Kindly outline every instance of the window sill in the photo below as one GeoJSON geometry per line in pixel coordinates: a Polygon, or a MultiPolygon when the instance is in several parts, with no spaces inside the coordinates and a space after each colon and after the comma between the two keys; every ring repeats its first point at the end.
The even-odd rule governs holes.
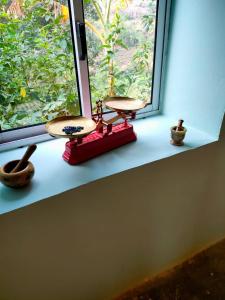
{"type": "MultiPolygon", "coordinates": [[[[134,128],[138,138],[136,142],[123,146],[105,154],[90,160],[77,166],[72,166],[66,163],[62,158],[62,154],[64,150],[65,140],[61,139],[47,141],[39,144],[37,150],[31,159],[35,167],[35,175],[31,184],[23,189],[18,190],[14,190],[1,185],[0,188],[0,214],[6,213],[33,203],[75,188],[93,181],[146,164],[168,157],[172,156],[185,151],[194,149],[212,142],[216,141],[217,139],[187,125],[188,130],[185,140],[185,145],[181,147],[172,146],[170,143],[170,127],[177,122],[161,115],[135,121],[134,128]]],[[[0,166],[11,160],[17,159],[22,156],[25,150],[20,148],[1,153],[0,158],[0,166]]]]}

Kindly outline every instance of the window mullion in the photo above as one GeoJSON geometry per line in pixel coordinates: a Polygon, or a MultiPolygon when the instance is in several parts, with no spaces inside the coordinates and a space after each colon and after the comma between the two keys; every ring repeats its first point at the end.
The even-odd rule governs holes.
{"type": "Polygon", "coordinates": [[[155,35],[154,63],[153,85],[152,94],[152,111],[159,110],[160,102],[160,91],[161,87],[162,73],[163,61],[165,53],[165,35],[167,31],[168,24],[166,24],[166,18],[170,4],[171,0],[158,0],[157,17],[157,21],[155,35]]]}
{"type": "Polygon", "coordinates": [[[72,27],[74,39],[75,47],[74,51],[76,56],[77,67],[78,79],[80,94],[82,115],[86,117],[91,117],[92,113],[91,103],[90,88],[89,83],[88,68],[87,55],[84,60],[80,60],[79,55],[80,57],[81,46],[79,38],[77,33],[76,26],[77,22],[79,22],[83,23],[84,21],[83,8],[82,1],[78,0],[70,0],[71,13],[72,19],[72,27]]]}

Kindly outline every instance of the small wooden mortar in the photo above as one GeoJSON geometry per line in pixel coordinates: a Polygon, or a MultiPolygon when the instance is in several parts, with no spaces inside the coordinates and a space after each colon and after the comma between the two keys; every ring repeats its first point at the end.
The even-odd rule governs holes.
{"type": "Polygon", "coordinates": [[[170,141],[172,145],[178,146],[182,146],[184,144],[183,141],[187,131],[188,130],[184,127],[182,125],[184,121],[179,119],[178,124],[179,125],[171,127],[171,141],[170,141]]]}
{"type": "Polygon", "coordinates": [[[24,186],[28,184],[32,178],[34,174],[34,168],[33,164],[29,161],[28,160],[33,153],[36,149],[36,145],[32,145],[30,146],[29,146],[25,154],[21,160],[14,160],[7,163],[1,168],[0,169],[0,180],[4,185],[15,188],[19,188],[24,186]]]}

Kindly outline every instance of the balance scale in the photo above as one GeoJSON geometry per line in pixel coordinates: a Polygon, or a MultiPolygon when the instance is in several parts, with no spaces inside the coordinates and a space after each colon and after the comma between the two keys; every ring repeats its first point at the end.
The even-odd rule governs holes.
{"type": "Polygon", "coordinates": [[[69,140],[65,146],[65,150],[63,154],[63,159],[72,165],[78,164],[118,147],[136,140],[137,138],[132,125],[128,123],[128,119],[135,119],[137,111],[145,107],[147,103],[143,101],[126,97],[109,97],[102,101],[100,100],[96,102],[97,108],[97,114],[91,119],[83,117],[65,116],[54,119],[46,124],[46,129],[50,135],[59,138],[68,138],[69,140]],[[117,114],[115,116],[107,121],[103,119],[103,105],[117,114]],[[76,132],[69,134],[65,133],[63,129],[67,126],[73,126],[82,128],[81,132],[76,132]],[[121,118],[122,122],[118,124],[113,124],[121,118]]]}

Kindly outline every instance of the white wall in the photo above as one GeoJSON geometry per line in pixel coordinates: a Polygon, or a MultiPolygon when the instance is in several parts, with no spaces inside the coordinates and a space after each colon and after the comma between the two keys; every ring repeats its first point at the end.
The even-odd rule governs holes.
{"type": "Polygon", "coordinates": [[[219,142],[135,169],[97,181],[77,189],[52,198],[1,216],[0,223],[0,300],[105,300],[146,277],[162,270],[203,247],[225,236],[225,187],[224,183],[225,173],[225,126],[222,138],[219,142]]]}
{"type": "Polygon", "coordinates": [[[220,128],[221,122],[225,108],[225,4],[225,0],[177,0],[172,2],[172,14],[171,18],[169,40],[167,72],[164,96],[164,113],[176,119],[182,118],[190,125],[199,129],[207,132],[213,136],[217,136],[220,128]]]}

